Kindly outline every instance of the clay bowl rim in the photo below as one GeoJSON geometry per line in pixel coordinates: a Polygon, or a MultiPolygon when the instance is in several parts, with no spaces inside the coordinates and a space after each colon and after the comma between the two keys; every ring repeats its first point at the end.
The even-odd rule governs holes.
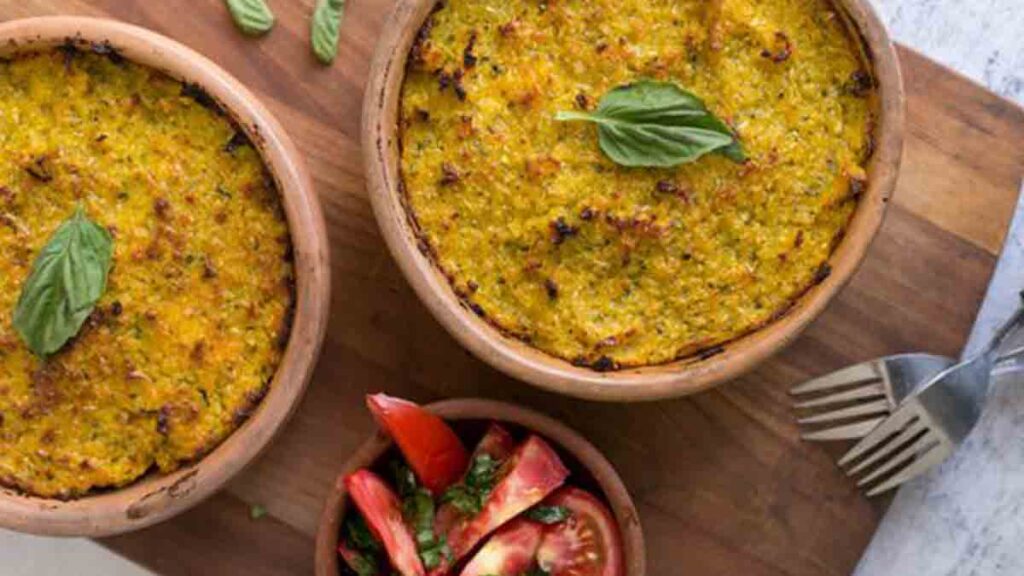
{"type": "Polygon", "coordinates": [[[453,337],[474,354],[506,374],[549,391],[592,400],[625,402],[663,399],[696,393],[737,377],[791,343],[854,275],[881,225],[897,181],[904,140],[904,93],[897,55],[885,27],[867,0],[837,0],[832,3],[860,43],[877,82],[875,150],[868,168],[869,182],[843,239],[828,261],[831,271],[825,279],[807,290],[781,318],[715,349],[664,364],[606,372],[578,367],[505,335],[468,309],[430,258],[420,251],[418,233],[406,210],[397,159],[397,124],[398,104],[408,53],[415,35],[433,7],[436,0],[400,0],[379,38],[364,99],[362,142],[368,189],[378,225],[396,262],[422,302],[453,337]]]}
{"type": "Polygon", "coordinates": [[[266,107],[237,80],[207,58],[176,41],[146,29],[107,19],[59,16],[13,20],[0,24],[0,55],[52,48],[70,39],[84,43],[108,43],[128,60],[166,72],[178,80],[197,84],[212,96],[257,146],[270,173],[275,178],[288,223],[294,251],[296,301],[289,342],[267,394],[245,423],[202,459],[167,475],[151,473],[124,487],[96,492],[68,501],[30,496],[11,489],[0,489],[0,528],[51,536],[106,536],[140,529],[175,516],[212,495],[260,454],[297,407],[315,366],[326,330],[330,289],[326,229],[313,185],[297,147],[266,107]]]}
{"type": "MultiPolygon", "coordinates": [[[[556,449],[570,456],[589,473],[603,492],[604,501],[608,504],[620,529],[624,552],[625,576],[644,576],[646,568],[646,552],[642,527],[633,501],[619,474],[605,456],[579,433],[549,416],[525,407],[504,402],[477,398],[460,398],[428,404],[424,407],[447,420],[460,421],[494,421],[508,423],[535,433],[552,442],[556,449]]],[[[343,478],[357,469],[373,465],[392,447],[392,441],[379,430],[359,447],[344,463],[341,472],[326,499],[319,522],[314,559],[316,576],[339,576],[338,554],[336,550],[340,524],[345,512],[346,492],[342,482],[343,478]]]]}

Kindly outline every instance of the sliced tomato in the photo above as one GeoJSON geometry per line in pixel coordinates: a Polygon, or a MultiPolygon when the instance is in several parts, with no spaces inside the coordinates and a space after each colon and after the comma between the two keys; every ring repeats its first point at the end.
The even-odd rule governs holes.
{"type": "Polygon", "coordinates": [[[392,565],[397,570],[404,576],[424,576],[425,572],[417,552],[416,544],[410,531],[404,522],[399,499],[381,478],[369,470],[361,469],[351,474],[343,480],[351,500],[362,515],[375,538],[382,543],[392,565]]]}
{"type": "Polygon", "coordinates": [[[530,436],[510,457],[502,467],[502,477],[496,484],[484,503],[482,511],[467,521],[456,523],[448,532],[447,540],[456,561],[465,556],[487,535],[539,502],[564,483],[570,473],[553,449],[538,436],[530,436]]]}
{"type": "Polygon", "coordinates": [[[340,541],[338,547],[338,553],[349,567],[359,576],[378,575],[379,571],[370,559],[361,553],[353,549],[344,541],[340,541]]]}
{"type": "Polygon", "coordinates": [[[438,497],[445,489],[457,481],[468,467],[469,457],[467,451],[454,431],[439,417],[411,402],[381,394],[367,396],[367,405],[378,424],[397,444],[403,456],[421,484],[438,497]]]}
{"type": "Polygon", "coordinates": [[[561,523],[546,527],[544,536],[537,552],[538,565],[552,576],[622,576],[625,572],[621,538],[617,524],[607,507],[594,496],[583,490],[572,487],[565,487],[546,500],[546,505],[566,507],[570,513],[570,517],[561,523]]]}
{"type": "Polygon", "coordinates": [[[488,540],[461,572],[461,576],[521,576],[536,564],[535,558],[544,530],[543,525],[523,518],[517,518],[497,530],[488,540]]]}
{"type": "Polygon", "coordinates": [[[503,461],[510,457],[516,448],[516,442],[512,435],[503,427],[499,423],[491,422],[486,432],[473,451],[471,461],[477,457],[485,454],[497,461],[503,461]]]}
{"type": "MultiPolygon", "coordinates": [[[[516,442],[513,436],[500,424],[492,422],[482,438],[478,443],[473,452],[470,460],[471,464],[478,457],[482,455],[490,456],[494,461],[501,462],[507,460],[516,449],[516,442]]],[[[445,502],[439,507],[435,516],[435,533],[440,534],[447,534],[456,523],[465,519],[452,503],[445,502]]]]}

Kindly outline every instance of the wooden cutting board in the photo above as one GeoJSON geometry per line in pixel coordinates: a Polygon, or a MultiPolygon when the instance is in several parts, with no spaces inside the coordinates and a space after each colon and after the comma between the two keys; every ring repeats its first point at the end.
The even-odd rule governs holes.
{"type": "Polygon", "coordinates": [[[994,265],[1024,171],[1024,111],[909,50],[901,50],[909,99],[909,137],[901,183],[883,230],[852,284],[794,345],[750,375],[717,390],[682,400],[630,406],[587,403],[543,393],[496,373],[461,349],[426,312],[396,269],[376,229],[364,187],[359,142],[361,96],[375,40],[391,7],[392,0],[350,0],[339,61],[328,70],[313,63],[306,40],[312,0],[270,0],[279,24],[267,38],[252,41],[235,32],[221,0],[10,0],[0,3],[0,20],[57,13],[108,16],[155,29],[204,53],[252,88],[282,121],[305,154],[321,198],[330,234],[334,291],[328,337],[315,378],[297,415],[268,453],[220,495],[174,520],[139,533],[103,540],[103,544],[163,574],[310,574],[314,532],[322,501],[342,461],[373,429],[361,403],[364,393],[381,390],[422,401],[472,395],[519,401],[561,418],[600,447],[621,472],[643,517],[651,575],[846,575],[853,569],[886,505],[860,497],[832,463],[840,448],[800,443],[786,390],[797,382],[857,361],[894,352],[924,350],[955,355],[964,341],[994,265]],[[253,521],[249,513],[253,503],[265,507],[270,515],[253,521]]]}

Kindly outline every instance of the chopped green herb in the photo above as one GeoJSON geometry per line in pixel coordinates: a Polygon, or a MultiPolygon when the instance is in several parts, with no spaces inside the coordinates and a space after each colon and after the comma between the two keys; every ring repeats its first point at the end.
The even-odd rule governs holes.
{"type": "Polygon", "coordinates": [[[473,515],[479,513],[495,484],[496,473],[500,463],[487,454],[481,454],[474,459],[464,481],[449,488],[442,497],[442,502],[449,502],[458,510],[465,515],[473,515]]]}
{"type": "Polygon", "coordinates": [[[376,557],[363,553],[354,551],[343,557],[346,563],[357,576],[378,576],[378,563],[376,557]]]}
{"type": "Polygon", "coordinates": [[[267,515],[267,509],[263,506],[258,504],[254,504],[250,506],[249,515],[252,520],[257,520],[267,515]]]}
{"type": "Polygon", "coordinates": [[[560,523],[564,521],[570,516],[570,512],[566,507],[560,506],[550,506],[538,505],[529,510],[526,514],[528,518],[541,523],[549,525],[560,523]]]}
{"type": "Polygon", "coordinates": [[[434,533],[435,503],[431,494],[428,490],[419,486],[414,474],[407,465],[399,461],[392,461],[390,466],[399,493],[403,500],[403,515],[406,521],[413,529],[418,551],[423,564],[430,571],[441,564],[443,558],[452,559],[452,553],[443,536],[439,537],[434,533]]]}
{"type": "Polygon", "coordinates": [[[398,460],[393,460],[390,464],[391,471],[400,497],[405,498],[416,492],[418,486],[417,481],[413,472],[405,463],[398,460]]]}
{"type": "Polygon", "coordinates": [[[365,553],[375,553],[381,550],[380,544],[374,537],[367,526],[362,516],[358,514],[351,513],[345,523],[345,533],[348,541],[353,548],[357,551],[365,553]]]}

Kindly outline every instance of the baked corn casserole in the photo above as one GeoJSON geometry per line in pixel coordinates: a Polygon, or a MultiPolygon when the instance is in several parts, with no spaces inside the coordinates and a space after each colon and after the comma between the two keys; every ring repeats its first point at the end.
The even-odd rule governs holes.
{"type": "Polygon", "coordinates": [[[178,82],[160,72],[125,61],[106,44],[80,50],[72,46],[0,60],[0,339],[0,484],[44,497],[70,498],[94,489],[124,486],[151,470],[170,471],[209,452],[242,423],[265,394],[280,361],[290,328],[294,286],[289,233],[276,190],[258,152],[202,89],[178,82]],[[35,258],[56,228],[75,211],[77,205],[113,237],[113,259],[106,290],[78,335],[58,352],[43,359],[31,353],[12,326],[12,313],[35,258]]]}
{"type": "Polygon", "coordinates": [[[829,275],[828,259],[844,233],[866,183],[865,166],[872,152],[873,75],[842,14],[825,0],[445,0],[420,29],[409,56],[400,109],[400,163],[406,207],[421,236],[421,248],[439,266],[468,307],[500,329],[552,355],[600,370],[662,363],[693,355],[705,355],[779,317],[810,287],[829,275]],[[604,93],[643,79],[671,82],[699,96],[732,130],[747,155],[745,163],[714,154],[674,168],[626,168],[602,154],[593,125],[555,121],[558,111],[593,111],[604,93]]]}

